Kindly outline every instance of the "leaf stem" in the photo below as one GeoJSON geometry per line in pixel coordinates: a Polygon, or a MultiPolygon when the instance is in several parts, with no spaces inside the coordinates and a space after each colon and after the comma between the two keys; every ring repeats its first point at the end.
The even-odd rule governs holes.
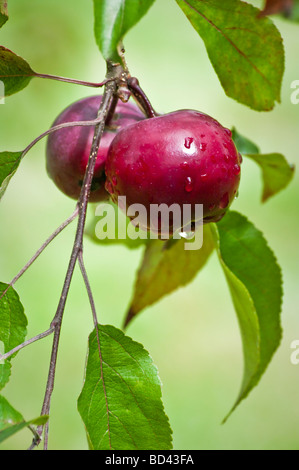
{"type": "Polygon", "coordinates": [[[99,88],[102,87],[107,84],[109,80],[107,79],[102,82],[98,83],[91,82],[74,79],[59,76],[47,74],[34,73],[34,76],[40,78],[49,79],[64,82],[73,84],[77,84],[89,87],[99,88]]]}
{"type": "Polygon", "coordinates": [[[98,322],[95,304],[92,292],[87,273],[84,263],[83,254],[83,250],[81,249],[78,256],[78,260],[82,276],[84,281],[88,296],[92,312],[93,320],[94,325],[97,331],[98,322]]]}
{"type": "Polygon", "coordinates": [[[76,121],[63,123],[52,127],[40,135],[31,142],[23,151],[21,157],[21,159],[30,151],[32,147],[45,137],[50,134],[59,130],[65,128],[80,126],[95,126],[101,122],[102,117],[100,116],[93,120],[81,121],[76,121]]]}
{"type": "Polygon", "coordinates": [[[101,348],[99,331],[96,311],[95,304],[87,273],[85,267],[83,257],[83,250],[80,250],[78,257],[78,261],[80,266],[81,271],[87,291],[91,307],[96,334],[97,343],[98,347],[98,351],[100,363],[101,375],[102,384],[105,398],[105,402],[107,415],[107,423],[109,439],[109,445],[111,449],[111,439],[109,413],[109,408],[108,404],[106,388],[103,371],[103,362],[101,348]]]}

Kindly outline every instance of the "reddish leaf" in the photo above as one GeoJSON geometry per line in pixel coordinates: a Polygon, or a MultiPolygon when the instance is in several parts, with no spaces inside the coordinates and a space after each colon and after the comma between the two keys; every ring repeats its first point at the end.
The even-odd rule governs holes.
{"type": "Polygon", "coordinates": [[[290,15],[294,4],[293,0],[266,0],[264,9],[263,10],[260,14],[259,16],[261,17],[275,14],[282,13],[288,16],[290,15]]]}
{"type": "Polygon", "coordinates": [[[8,19],[7,2],[6,0],[0,0],[0,27],[1,27],[5,24],[8,19]]]}

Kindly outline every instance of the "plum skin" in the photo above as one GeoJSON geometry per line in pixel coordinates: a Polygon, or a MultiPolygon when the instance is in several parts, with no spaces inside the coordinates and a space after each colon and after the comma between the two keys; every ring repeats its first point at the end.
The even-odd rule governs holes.
{"type": "MultiPolygon", "coordinates": [[[[65,128],[50,134],[47,141],[46,154],[46,165],[47,173],[61,191],[68,196],[76,200],[79,198],[83,180],[91,149],[94,131],[95,126],[74,126],[76,127],[65,128]]],[[[118,102],[113,118],[107,127],[106,126],[102,137],[97,157],[89,202],[98,202],[106,199],[110,196],[105,189],[105,165],[108,151],[110,144],[120,129],[130,124],[135,123],[146,117],[135,104],[118,102]]],[[[83,98],[69,106],[57,117],[52,126],[68,122],[92,120],[96,118],[102,99],[102,95],[83,98]]]]}
{"type": "MultiPolygon", "coordinates": [[[[117,202],[118,196],[126,196],[127,207],[135,203],[143,204],[149,214],[151,204],[165,204],[169,207],[173,204],[179,204],[181,208],[186,204],[191,204],[192,209],[191,214],[194,221],[195,204],[203,204],[203,223],[219,221],[225,214],[235,197],[240,183],[241,158],[232,139],[231,131],[210,116],[193,110],[180,110],[136,123],[119,132],[111,144],[108,154],[106,165],[106,188],[109,192],[113,201],[117,202]]],[[[148,217],[142,229],[149,230],[150,224],[148,217]]]]}

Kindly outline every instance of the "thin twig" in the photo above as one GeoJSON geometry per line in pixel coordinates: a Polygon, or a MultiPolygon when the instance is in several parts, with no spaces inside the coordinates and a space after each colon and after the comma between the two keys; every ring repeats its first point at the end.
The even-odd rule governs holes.
{"type": "Polygon", "coordinates": [[[53,232],[39,249],[34,255],[19,272],[12,280],[7,287],[2,293],[0,297],[0,301],[2,299],[9,289],[9,288],[14,286],[14,285],[20,278],[24,274],[40,255],[45,249],[63,230],[78,216],[79,210],[77,205],[75,210],[71,216],[67,219],[53,232]]]}
{"type": "MultiPolygon", "coordinates": [[[[56,367],[58,347],[61,327],[61,323],[53,327],[54,331],[54,336],[51,355],[49,371],[46,391],[44,403],[42,410],[41,415],[46,414],[49,414],[50,408],[50,403],[53,390],[54,386],[54,382],[56,367]],[[48,413],[43,412],[44,408],[48,410],[48,413]]],[[[48,450],[48,441],[49,419],[46,424],[37,427],[37,433],[41,436],[44,428],[45,428],[44,439],[44,450],[48,450]]]]}
{"type": "Polygon", "coordinates": [[[103,372],[103,362],[101,348],[99,332],[97,316],[95,304],[92,292],[87,273],[85,268],[83,256],[83,249],[81,249],[78,256],[78,260],[86,288],[88,295],[91,307],[94,325],[95,326],[97,342],[99,356],[101,373],[101,377],[103,388],[105,398],[108,426],[109,443],[111,449],[110,419],[109,408],[108,403],[105,382],[103,372]]]}
{"type": "Polygon", "coordinates": [[[36,430],[36,433],[33,439],[31,444],[28,448],[27,450],[34,450],[36,446],[37,447],[40,444],[41,440],[41,438],[37,432],[36,430]]]}
{"type": "Polygon", "coordinates": [[[28,428],[33,434],[34,436],[32,443],[28,449],[29,450],[33,450],[33,448],[39,444],[41,440],[41,439],[35,427],[31,425],[29,425],[28,428]]]}
{"type": "MultiPolygon", "coordinates": [[[[83,256],[83,250],[81,249],[78,256],[78,260],[83,279],[84,281],[88,296],[92,312],[94,326],[98,334],[98,323],[96,309],[94,300],[91,288],[88,277],[87,272],[85,268],[83,256]]],[[[98,339],[98,344],[99,342],[99,337],[98,339]]]]}
{"type": "Polygon", "coordinates": [[[28,340],[19,345],[8,352],[2,355],[0,355],[0,361],[8,359],[11,356],[20,350],[33,343],[48,336],[53,333],[54,329],[54,327],[50,327],[49,329],[44,332],[39,334],[28,340]]]}
{"type": "Polygon", "coordinates": [[[30,151],[32,147],[45,137],[50,134],[62,129],[71,127],[94,126],[95,126],[100,123],[102,118],[101,117],[97,117],[97,118],[93,120],[83,121],[76,121],[64,123],[54,126],[49,129],[40,135],[35,139],[23,150],[21,155],[21,159],[30,151]]]}
{"type": "Polygon", "coordinates": [[[97,83],[85,81],[74,79],[58,76],[54,75],[46,74],[35,73],[34,76],[35,77],[54,80],[73,84],[78,84],[84,86],[98,88],[102,87],[107,84],[109,80],[104,80],[103,82],[97,83]]]}

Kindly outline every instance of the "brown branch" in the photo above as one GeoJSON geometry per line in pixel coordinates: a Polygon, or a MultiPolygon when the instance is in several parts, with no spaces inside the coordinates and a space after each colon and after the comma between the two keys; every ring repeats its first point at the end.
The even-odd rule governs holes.
{"type": "MultiPolygon", "coordinates": [[[[57,310],[51,324],[54,329],[54,336],[49,370],[47,384],[42,408],[41,415],[49,415],[51,399],[53,391],[60,334],[64,310],[70,286],[77,260],[82,250],[84,230],[86,219],[87,208],[97,155],[106,120],[113,102],[114,95],[116,94],[117,87],[116,83],[123,71],[122,67],[108,62],[107,65],[107,81],[103,97],[98,114],[98,124],[96,125],[89,159],[83,182],[82,188],[78,204],[79,210],[79,216],[76,234],[70,260],[57,310]]],[[[39,426],[36,432],[41,436],[45,428],[45,435],[44,448],[48,449],[48,430],[49,422],[44,426],[39,426]]],[[[34,448],[38,443],[34,442],[30,448],[34,448]]]]}

